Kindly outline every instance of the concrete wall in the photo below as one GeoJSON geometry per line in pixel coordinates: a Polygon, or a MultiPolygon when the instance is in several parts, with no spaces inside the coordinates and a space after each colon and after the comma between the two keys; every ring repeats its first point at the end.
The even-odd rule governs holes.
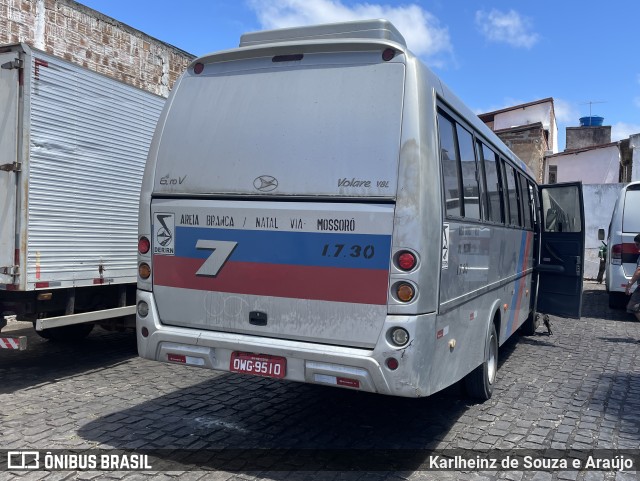
{"type": "Polygon", "coordinates": [[[552,102],[545,102],[539,104],[507,111],[495,115],[493,125],[493,130],[497,131],[518,126],[522,126],[539,122],[542,124],[545,129],[549,131],[549,149],[555,153],[558,152],[558,136],[556,120],[552,102]]]}
{"type": "Polygon", "coordinates": [[[579,149],[599,145],[611,143],[611,126],[584,126],[582,127],[566,127],[566,150],[579,149]]]}
{"type": "Polygon", "coordinates": [[[630,147],[633,153],[632,156],[632,160],[631,181],[640,181],[640,134],[635,134],[630,137],[630,147]]]}
{"type": "Polygon", "coordinates": [[[605,239],[607,233],[613,210],[618,195],[624,184],[614,183],[616,184],[583,184],[583,190],[585,214],[585,268],[584,277],[588,279],[595,279],[597,275],[599,264],[598,253],[599,247],[602,245],[597,236],[599,228],[605,229],[605,239]]]}
{"type": "Polygon", "coordinates": [[[516,128],[503,131],[497,131],[496,134],[520,159],[524,161],[531,170],[535,179],[539,182],[542,182],[544,154],[548,147],[546,142],[542,125],[538,123],[527,127],[516,128]]]}
{"type": "Polygon", "coordinates": [[[609,146],[584,151],[574,152],[567,152],[551,156],[546,158],[545,173],[544,180],[548,182],[548,169],[549,165],[557,165],[557,183],[564,182],[581,181],[585,184],[600,184],[617,183],[619,178],[620,158],[620,153],[617,144],[613,144],[609,146]]]}
{"type": "Polygon", "coordinates": [[[194,57],[190,54],[71,0],[0,0],[0,44],[24,42],[38,49],[138,87],[166,97],[172,85],[194,57]]]}

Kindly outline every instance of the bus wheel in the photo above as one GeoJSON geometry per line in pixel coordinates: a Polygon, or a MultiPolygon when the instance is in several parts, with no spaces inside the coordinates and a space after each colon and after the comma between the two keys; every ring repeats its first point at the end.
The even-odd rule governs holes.
{"type": "Polygon", "coordinates": [[[471,397],[481,400],[487,400],[491,397],[497,373],[498,365],[498,339],[495,324],[491,323],[490,331],[485,350],[485,361],[477,368],[466,376],[465,380],[465,384],[467,392],[471,397]]]}

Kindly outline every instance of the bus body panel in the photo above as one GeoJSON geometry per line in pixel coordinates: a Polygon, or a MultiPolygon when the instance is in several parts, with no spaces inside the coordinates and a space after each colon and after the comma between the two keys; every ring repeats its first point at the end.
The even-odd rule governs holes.
{"type": "Polygon", "coordinates": [[[394,205],[342,203],[338,204],[158,199],[152,203],[154,288],[162,324],[206,330],[214,330],[371,348],[375,346],[386,315],[394,205]]]}

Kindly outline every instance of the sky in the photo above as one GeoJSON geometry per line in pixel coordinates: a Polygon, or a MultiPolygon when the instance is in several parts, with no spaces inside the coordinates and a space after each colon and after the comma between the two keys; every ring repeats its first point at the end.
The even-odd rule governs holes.
{"type": "Polygon", "coordinates": [[[560,141],[560,151],[564,150],[565,128],[579,126],[579,118],[590,114],[604,116],[604,125],[612,125],[612,142],[640,132],[640,37],[637,33],[640,16],[640,0],[614,0],[607,2],[592,0],[549,0],[525,1],[503,0],[362,1],[338,0],[160,0],[79,0],[85,5],[171,45],[197,56],[216,51],[236,48],[242,33],[259,30],[375,18],[387,18],[402,32],[410,50],[417,55],[475,112],[480,114],[553,96],[560,141]]]}

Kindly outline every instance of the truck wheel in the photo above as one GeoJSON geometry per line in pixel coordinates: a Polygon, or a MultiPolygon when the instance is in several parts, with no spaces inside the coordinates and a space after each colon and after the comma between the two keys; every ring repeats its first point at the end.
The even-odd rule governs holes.
{"type": "Polygon", "coordinates": [[[609,307],[613,309],[624,309],[628,302],[629,298],[624,293],[616,292],[609,292],[609,307]]]}
{"type": "Polygon", "coordinates": [[[78,325],[73,325],[58,327],[35,332],[42,338],[57,342],[61,342],[72,343],[80,341],[86,337],[94,328],[94,324],[76,324],[78,325]]]}
{"type": "Polygon", "coordinates": [[[489,336],[486,342],[485,351],[485,361],[477,368],[465,377],[465,384],[467,392],[469,396],[483,401],[487,400],[491,397],[497,373],[498,365],[498,339],[495,324],[491,323],[489,336]]]}

